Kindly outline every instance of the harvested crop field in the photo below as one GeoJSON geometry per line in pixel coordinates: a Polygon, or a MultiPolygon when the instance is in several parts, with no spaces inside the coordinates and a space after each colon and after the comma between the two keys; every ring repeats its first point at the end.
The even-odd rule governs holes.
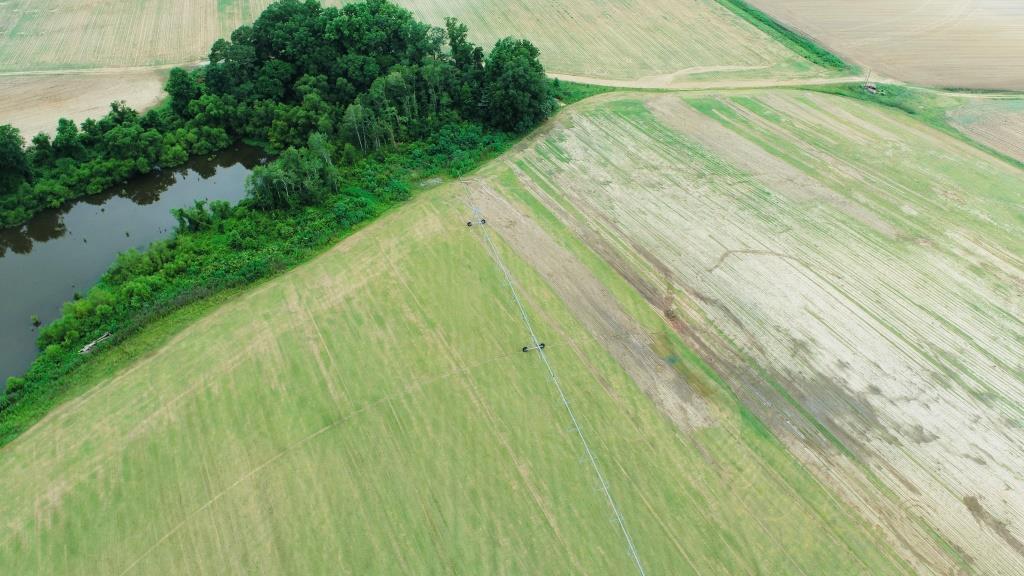
{"type": "Polygon", "coordinates": [[[1021,235],[1024,172],[893,110],[819,93],[777,90],[719,95],[607,95],[582,103],[550,124],[546,132],[488,179],[488,184],[505,194],[536,198],[537,210],[555,214],[629,279],[739,395],[821,479],[878,524],[921,572],[1020,573],[1024,552],[1024,239],[1021,235]]]}
{"type": "MultiPolygon", "coordinates": [[[[133,364],[71,401],[0,451],[1,565],[18,574],[324,574],[349,573],[626,574],[635,572],[626,545],[538,353],[520,352],[529,335],[478,226],[468,229],[465,189],[453,183],[423,194],[309,263],[230,301],[133,364]]],[[[908,574],[909,568],[868,524],[824,489],[685,347],[636,293],[552,220],[542,226],[522,214],[520,200],[497,196],[473,182],[473,199],[494,222],[494,238],[606,478],[646,568],[653,574],[822,573],[908,574]],[[517,250],[525,238],[547,258],[536,269],[517,250]],[[552,285],[545,277],[556,265],[562,281],[552,285]],[[567,289],[586,297],[569,302],[567,289]]]]}
{"type": "Polygon", "coordinates": [[[617,2],[554,0],[401,0],[401,4],[429,22],[441,25],[446,16],[456,16],[468,24],[473,40],[488,48],[499,38],[512,35],[528,38],[538,46],[545,66],[551,73],[610,80],[632,80],[644,85],[670,86],[724,78],[748,79],[761,78],[805,78],[827,75],[826,71],[806,61],[713,0],[662,0],[617,2]]]}
{"type": "Polygon", "coordinates": [[[1024,163],[1024,99],[998,99],[990,98],[984,99],[976,98],[967,100],[964,104],[948,113],[949,120],[957,128],[974,139],[1024,163]]]}
{"type": "Polygon", "coordinates": [[[26,141],[39,132],[55,133],[58,118],[65,117],[80,122],[90,117],[96,118],[108,113],[110,103],[116,100],[125,100],[129,106],[139,110],[145,110],[159,103],[165,95],[163,89],[166,71],[144,69],[61,74],[41,74],[10,76],[0,75],[0,124],[11,124],[19,128],[26,141]]]}
{"type": "Polygon", "coordinates": [[[101,2],[94,0],[10,0],[0,3],[0,72],[60,70],[88,68],[131,67],[194,63],[206,55],[213,40],[229,34],[236,27],[255,18],[271,0],[192,0],[185,2],[169,2],[161,0],[141,0],[133,2],[101,2]]]}
{"type": "Polygon", "coordinates": [[[809,35],[833,51],[879,73],[905,81],[930,86],[983,88],[1024,90],[1024,4],[1016,0],[856,0],[747,0],[782,22],[809,35]]]}

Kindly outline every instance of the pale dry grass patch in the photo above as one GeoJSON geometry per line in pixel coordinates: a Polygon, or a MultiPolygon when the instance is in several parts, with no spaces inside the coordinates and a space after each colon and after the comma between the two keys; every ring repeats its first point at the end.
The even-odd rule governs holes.
{"type": "Polygon", "coordinates": [[[442,24],[445,16],[456,16],[468,25],[472,38],[488,49],[499,38],[511,35],[530,39],[541,51],[541,59],[550,73],[613,80],[637,81],[645,85],[670,85],[692,80],[736,77],[745,78],[808,78],[828,75],[825,71],[809,63],[712,0],[659,0],[615,2],[552,0],[455,0],[402,0],[402,4],[432,24],[442,24]]]}

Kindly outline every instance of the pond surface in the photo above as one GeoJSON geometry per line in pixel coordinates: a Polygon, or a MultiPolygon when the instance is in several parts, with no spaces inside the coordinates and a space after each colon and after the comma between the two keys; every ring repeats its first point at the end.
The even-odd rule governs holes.
{"type": "Polygon", "coordinates": [[[20,228],[0,230],[0,391],[8,377],[23,374],[37,354],[35,343],[38,330],[30,320],[35,314],[44,325],[59,317],[62,304],[78,293],[85,294],[114,261],[118,253],[133,248],[141,251],[152,242],[170,235],[176,223],[169,210],[190,205],[197,199],[224,200],[235,203],[244,197],[244,180],[253,167],[265,161],[263,151],[239,145],[210,159],[196,159],[181,167],[140,177],[108,192],[79,199],[59,208],[45,211],[20,228]]]}

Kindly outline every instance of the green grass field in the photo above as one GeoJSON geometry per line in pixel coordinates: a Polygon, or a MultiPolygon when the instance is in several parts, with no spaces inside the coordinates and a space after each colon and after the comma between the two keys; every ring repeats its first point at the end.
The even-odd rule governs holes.
{"type": "MultiPolygon", "coordinates": [[[[463,225],[468,213],[462,188],[451,184],[426,192],[315,260],[228,301],[111,377],[103,377],[0,451],[1,566],[10,574],[292,574],[385,573],[628,574],[634,569],[621,535],[539,357],[518,351],[527,338],[509,293],[477,230],[463,225]]],[[[612,489],[649,574],[837,573],[890,574],[910,571],[878,534],[820,484],[669,330],[638,294],[553,220],[540,215],[549,241],[575,255],[576,286],[593,285],[616,312],[634,319],[633,331],[652,339],[645,349],[653,369],[686,383],[695,411],[684,431],[676,427],[636,385],[612,340],[584,326],[558,292],[516,248],[519,238],[495,209],[497,242],[612,489]]],[[[506,201],[524,207],[530,198],[517,193],[506,201]]]]}

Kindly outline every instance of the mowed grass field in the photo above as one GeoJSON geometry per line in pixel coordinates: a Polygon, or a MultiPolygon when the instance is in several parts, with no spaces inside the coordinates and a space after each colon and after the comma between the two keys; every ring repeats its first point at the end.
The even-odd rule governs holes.
{"type": "MultiPolygon", "coordinates": [[[[528,337],[504,280],[477,228],[467,228],[466,192],[456,183],[428,191],[310,262],[223,305],[155,350],[65,404],[0,452],[1,567],[9,574],[629,574],[636,569],[571,423],[538,355],[520,352],[528,337]]],[[[597,457],[649,574],[896,574],[910,572],[887,541],[815,479],[670,331],[637,293],[551,219],[542,225],[513,216],[526,197],[478,197],[494,224],[494,242],[515,278],[523,300],[597,457]],[[583,302],[569,303],[515,248],[524,230],[545,231],[535,240],[573,258],[561,267],[575,288],[604,303],[600,315],[629,322],[629,334],[609,334],[572,311],[583,302]],[[644,389],[636,381],[646,374],[648,383],[676,382],[676,390],[644,389]],[[672,404],[675,420],[654,404],[672,404]]]]}
{"type": "Polygon", "coordinates": [[[603,256],[677,326],[686,339],[819,477],[883,527],[924,573],[1019,574],[1024,566],[1024,381],[1024,172],[900,112],[841,97],[804,91],[770,90],[718,94],[606,95],[580,103],[551,123],[546,132],[489,177],[489,185],[503,194],[529,194],[603,256]]]}
{"type": "Polygon", "coordinates": [[[878,73],[909,82],[931,86],[1024,90],[1024,4],[1013,0],[750,0],[748,1],[780,21],[809,35],[830,49],[878,73]]]}

